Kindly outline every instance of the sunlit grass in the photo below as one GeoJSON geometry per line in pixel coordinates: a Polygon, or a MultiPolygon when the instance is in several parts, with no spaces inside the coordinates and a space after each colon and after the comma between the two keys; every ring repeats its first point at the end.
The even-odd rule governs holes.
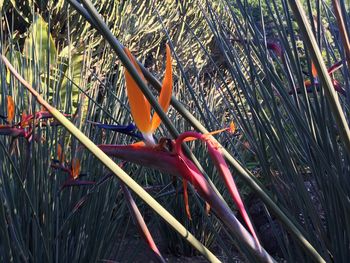
{"type": "MultiPolygon", "coordinates": [[[[349,165],[343,129],[336,120],[329,93],[338,101],[346,121],[349,113],[347,50],[343,49],[344,30],[338,35],[339,15],[334,16],[331,1],[301,1],[322,56],[321,64],[307,44],[301,23],[288,6],[288,0],[276,1],[198,1],[155,3],[134,2],[121,4],[102,1],[94,3],[116,38],[138,58],[147,86],[141,88],[146,103],[150,103],[149,118],[154,114],[154,105],[165,70],[165,43],[169,43],[173,59],[173,95],[168,113],[159,117],[164,121],[154,133],[155,143],[162,137],[172,139],[180,133],[194,129],[202,133],[227,128],[232,120],[236,126],[236,133],[223,132],[215,135],[244,200],[255,196],[263,208],[259,218],[250,217],[264,247],[267,236],[277,244],[271,253],[289,262],[326,261],[345,262],[349,256],[349,165]],[[322,75],[330,77],[336,93],[325,87],[322,75]],[[329,72],[320,71],[323,62],[329,72]]],[[[135,246],[133,225],[119,183],[66,129],[50,118],[25,121],[25,116],[37,116],[44,111],[1,63],[0,111],[0,260],[6,262],[39,261],[50,262],[114,260],[131,261],[143,252],[136,249],[131,258],[125,249],[135,246]]],[[[108,32],[86,21],[96,22],[86,9],[75,0],[47,4],[38,3],[36,10],[19,3],[12,12],[12,1],[5,1],[2,11],[1,49],[17,70],[50,104],[61,111],[95,144],[129,145],[140,140],[141,136],[132,124],[135,119],[129,106],[122,63],[127,57],[122,58],[107,36],[108,32]]],[[[214,213],[207,213],[205,203],[189,183],[188,201],[183,202],[185,193],[182,183],[163,172],[126,162],[123,168],[205,245],[224,261],[230,261],[238,251],[248,261],[255,261],[254,256],[220,221],[214,213]]],[[[159,251],[167,258],[167,252],[190,255],[197,253],[137,197],[135,201],[152,234],[156,228],[155,244],[161,239],[167,249],[159,251]]],[[[199,170],[214,184],[231,209],[236,209],[204,146],[196,141],[186,144],[200,164],[199,170]]],[[[347,7],[340,0],[341,15],[348,20],[347,7]]],[[[164,147],[168,150],[172,145],[165,141],[164,147]]],[[[155,111],[163,108],[158,105],[155,111]]]]}

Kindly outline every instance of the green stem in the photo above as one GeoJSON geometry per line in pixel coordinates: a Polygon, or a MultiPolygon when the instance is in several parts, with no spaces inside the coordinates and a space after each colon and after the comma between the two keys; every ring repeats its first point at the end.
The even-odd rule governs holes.
{"type": "MultiPolygon", "coordinates": [[[[162,121],[170,133],[175,140],[180,134],[176,128],[166,114],[162,109],[158,102],[146,85],[140,77],[137,71],[125,53],[123,45],[117,40],[111,32],[106,24],[101,19],[98,13],[94,7],[89,0],[81,0],[87,10],[81,8],[81,6],[75,4],[74,6],[83,16],[87,15],[88,20],[94,28],[95,27],[103,35],[117,54],[121,60],[124,66],[132,76],[138,85],[140,89],[159,116],[162,121]]],[[[183,144],[184,150],[186,154],[195,164],[208,181],[215,191],[221,198],[223,202],[225,202],[221,195],[206,173],[202,167],[199,162],[190,150],[187,145],[183,144]]],[[[72,3],[76,1],[73,0],[68,0],[72,3]]],[[[143,65],[140,66],[144,69],[143,65]]]]}
{"type": "Polygon", "coordinates": [[[339,30],[342,40],[346,57],[347,65],[350,66],[350,44],[349,39],[346,28],[344,19],[342,14],[340,5],[339,0],[332,0],[332,3],[338,26],[339,30]]]}
{"type": "Polygon", "coordinates": [[[20,76],[4,55],[1,55],[1,58],[11,72],[24,86],[35,98],[38,102],[48,110],[56,120],[60,122],[68,131],[98,159],[109,169],[123,182],[133,191],[173,228],[185,239],[205,257],[211,262],[220,262],[220,260],[209,250],[202,244],[163,207],[135,181],[126,173],[111,159],[101,150],[71,122],[61,113],[47,102],[40,95],[33,87],[20,76]]]}
{"type": "Polygon", "coordinates": [[[292,9],[299,27],[309,51],[313,62],[317,70],[318,76],[324,88],[325,94],[328,101],[334,118],[337,125],[340,136],[345,146],[346,151],[350,156],[350,131],[344,113],[342,109],[336,92],[333,85],[330,75],[329,75],[320,50],[311,28],[304,10],[299,0],[289,0],[289,3],[292,9]]]}
{"type": "MultiPolygon", "coordinates": [[[[256,181],[254,177],[248,170],[244,169],[238,161],[218,142],[224,155],[227,160],[233,167],[238,174],[249,186],[260,197],[264,203],[273,213],[288,229],[295,236],[306,252],[313,256],[317,262],[325,262],[325,260],[321,257],[317,251],[311,244],[304,236],[298,228],[290,219],[291,216],[281,210],[268,194],[266,189],[256,181]]],[[[210,132],[174,97],[172,96],[171,100],[171,104],[186,120],[190,122],[192,126],[198,131],[205,134],[210,132]]],[[[160,82],[140,64],[139,64],[142,71],[146,79],[160,92],[161,86],[160,82]]]]}
{"type": "Polygon", "coordinates": [[[102,33],[105,38],[109,43],[114,43],[110,45],[114,50],[123,64],[137,84],[140,89],[152,106],[160,118],[166,126],[173,137],[176,138],[179,134],[179,133],[171,121],[161,107],[155,97],[152,93],[148,88],[146,84],[139,75],[138,72],[124,51],[123,47],[109,29],[107,25],[101,19],[99,14],[92,4],[90,0],[81,0],[81,1],[94,22],[94,23],[102,33]]]}
{"type": "MultiPolygon", "coordinates": [[[[318,254],[316,250],[306,238],[302,234],[298,228],[290,219],[290,215],[288,215],[281,210],[267,193],[267,191],[256,181],[251,173],[242,167],[226,149],[222,146],[222,150],[227,160],[234,168],[238,174],[253,190],[271,210],[297,239],[305,250],[307,252],[320,262],[324,262],[323,258],[318,254]]],[[[101,31],[122,61],[124,63],[123,59],[127,58],[123,50],[122,44],[116,39],[105,24],[101,20],[97,12],[94,12],[94,9],[92,5],[88,5],[86,0],[82,0],[82,2],[86,8],[87,12],[79,6],[77,10],[97,29],[101,31]]],[[[179,133],[166,115],[159,106],[157,101],[138,75],[136,70],[129,60],[124,65],[128,70],[139,86],[141,90],[159,115],[164,124],[174,138],[178,137],[179,133]]],[[[208,131],[183,105],[172,96],[171,101],[172,106],[198,131],[202,133],[208,133],[208,131]]],[[[162,88],[160,83],[140,62],[139,65],[147,81],[159,91],[162,88]]],[[[186,146],[185,151],[195,163],[198,168],[205,174],[199,163],[186,146]]],[[[210,184],[215,188],[207,176],[206,176],[210,184]]],[[[72,3],[76,1],[73,0],[68,0],[72,3]]]]}

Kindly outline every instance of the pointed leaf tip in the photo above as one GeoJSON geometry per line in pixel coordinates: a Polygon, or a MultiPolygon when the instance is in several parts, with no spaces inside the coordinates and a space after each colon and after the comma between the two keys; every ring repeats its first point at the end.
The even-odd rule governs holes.
{"type": "Polygon", "coordinates": [[[160,262],[166,262],[164,258],[162,256],[145,222],[142,215],[137,206],[131,194],[125,185],[121,181],[121,187],[125,197],[125,199],[133,220],[139,231],[141,235],[144,239],[159,261],[160,262]]]}
{"type": "MultiPolygon", "coordinates": [[[[168,44],[166,44],[166,68],[165,72],[162,86],[159,97],[159,103],[165,113],[168,109],[170,104],[172,93],[172,86],[173,82],[172,77],[172,65],[171,52],[170,48],[168,44]]],[[[161,122],[161,120],[157,113],[154,113],[154,115],[152,119],[152,126],[151,130],[152,132],[157,129],[161,122]]]]}

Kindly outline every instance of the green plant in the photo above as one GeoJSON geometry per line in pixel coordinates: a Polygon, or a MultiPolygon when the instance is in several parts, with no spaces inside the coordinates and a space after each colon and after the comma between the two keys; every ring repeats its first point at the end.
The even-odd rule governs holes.
{"type": "MultiPolygon", "coordinates": [[[[96,143],[127,144],[134,142],[138,134],[133,129],[124,86],[123,72],[119,58],[112,52],[113,48],[129,69],[131,65],[118,49],[121,41],[141,60],[140,67],[150,85],[159,91],[161,84],[150,72],[162,72],[161,65],[152,58],[163,55],[162,45],[169,41],[174,55],[174,90],[169,113],[164,116],[149,87],[141,88],[164,123],[156,133],[156,137],[177,137],[179,133],[194,128],[202,133],[227,127],[233,119],[239,131],[233,135],[225,133],[215,135],[241,189],[244,185],[245,196],[256,195],[263,203],[264,226],[251,217],[264,246],[265,226],[272,228],[269,238],[277,243],[279,256],[290,262],[325,261],[344,262],[349,256],[349,213],[348,161],[346,123],[335,116],[349,116],[347,49],[342,48],[340,37],[335,29],[340,28],[344,37],[346,30],[339,22],[341,17],[346,24],[349,18],[346,5],[340,1],[336,18],[329,1],[302,1],[306,15],[299,16],[301,5],[291,11],[287,1],[219,1],[154,2],[132,1],[119,4],[112,1],[95,1],[98,12],[102,14],[110,30],[103,28],[87,7],[88,1],[53,2],[49,1],[5,1],[1,6],[3,13],[2,50],[22,75],[55,107],[72,116],[71,121],[96,143]],[[322,59],[328,68],[337,65],[338,69],[330,74],[331,83],[322,59]],[[125,129],[129,136],[111,130],[125,129]],[[24,20],[24,30],[15,22],[24,20]],[[340,88],[337,94],[333,90],[334,83],[340,88]],[[31,7],[34,2],[41,17],[31,7]],[[39,52],[46,46],[51,46],[45,53],[39,52]],[[337,109],[331,105],[340,100],[337,109]]],[[[0,143],[0,180],[0,257],[2,261],[73,261],[119,259],[132,261],[125,248],[136,245],[130,236],[134,233],[128,219],[126,203],[116,181],[64,128],[42,119],[34,128],[34,140],[1,136],[0,143]],[[52,168],[52,159],[57,159],[58,144],[62,145],[69,166],[75,158],[81,160],[81,171],[75,186],[67,184],[67,172],[52,168]],[[93,186],[83,185],[83,181],[95,182],[93,186]]],[[[247,260],[254,261],[253,255],[220,222],[213,214],[207,215],[202,201],[193,189],[189,188],[189,208],[192,212],[192,221],[188,220],[182,200],[183,190],[172,186],[172,180],[166,174],[128,163],[124,168],[141,185],[147,189],[206,245],[217,244],[225,262],[233,258],[230,248],[233,243],[247,260]]],[[[11,95],[16,103],[14,124],[23,110],[32,115],[41,111],[34,100],[5,69],[1,66],[0,113],[4,118],[0,133],[13,124],[7,122],[7,96],[11,95]]],[[[161,227],[170,247],[179,254],[194,254],[185,242],[164,225],[140,200],[135,199],[149,229],[161,227]]],[[[192,142],[187,152],[211,180],[226,201],[228,194],[201,144],[192,142]]]]}

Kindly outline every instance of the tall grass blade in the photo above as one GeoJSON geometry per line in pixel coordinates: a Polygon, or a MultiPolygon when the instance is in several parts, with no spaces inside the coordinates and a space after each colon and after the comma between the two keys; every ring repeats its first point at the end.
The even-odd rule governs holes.
{"type": "MultiPolygon", "coordinates": [[[[299,229],[290,219],[286,212],[277,206],[262,185],[257,182],[252,174],[244,168],[242,166],[224,147],[223,152],[228,161],[234,168],[238,174],[257,194],[271,210],[287,227],[298,239],[306,251],[318,258],[320,257],[315,249],[305,237],[299,229]]],[[[83,1],[82,2],[94,23],[93,25],[97,27],[106,38],[120,57],[123,63],[124,63],[123,57],[122,46],[119,42],[110,32],[106,26],[96,13],[90,1],[83,1]]],[[[173,97],[172,96],[171,103],[175,109],[199,131],[203,133],[208,133],[208,131],[186,108],[173,97]]],[[[161,85],[159,81],[152,76],[143,66],[141,63],[139,65],[146,79],[159,90],[161,89],[161,85]]],[[[168,126],[169,122],[164,120],[168,117],[166,116],[162,116],[162,112],[160,116],[172,136],[176,137],[180,134],[175,130],[173,125],[168,126]]],[[[150,99],[150,95],[147,94],[148,92],[146,87],[145,91],[141,84],[140,89],[144,93],[146,98],[149,99],[150,103],[157,113],[159,113],[156,105],[157,103],[155,99],[150,99]]],[[[129,69],[130,64],[124,64],[124,66],[129,69]]],[[[138,86],[143,81],[138,82],[138,86]]],[[[135,74],[138,72],[135,68],[135,74]]],[[[81,12],[83,15],[84,11],[81,12]]]]}
{"type": "Polygon", "coordinates": [[[339,0],[332,0],[333,7],[335,14],[336,19],[340,33],[344,49],[348,67],[350,64],[350,43],[348,33],[342,13],[339,0]]]}
{"type": "Polygon", "coordinates": [[[83,145],[98,159],[119,178],[155,211],[159,215],[196,249],[211,262],[220,262],[220,260],[210,251],[203,245],[190,233],[165,209],[150,195],[127,174],[112,160],[104,153],[72,123],[62,114],[58,110],[54,108],[43,99],[38,92],[33,89],[18,73],[13,67],[4,55],[1,55],[1,59],[11,72],[31,94],[35,97],[37,101],[51,113],[53,117],[59,121],[69,132],[79,140],[82,145],[83,145]]]}
{"type": "Polygon", "coordinates": [[[150,248],[154,253],[156,257],[159,262],[164,263],[166,262],[159,250],[153,239],[153,238],[144,220],[141,213],[138,208],[131,194],[123,183],[121,183],[121,187],[123,191],[128,207],[133,219],[136,226],[138,227],[139,231],[147,243],[150,248]]]}
{"type": "Polygon", "coordinates": [[[348,155],[350,155],[350,130],[336,92],[335,92],[332,81],[329,75],[320,50],[307,18],[305,12],[301,3],[299,0],[294,1],[290,0],[289,3],[296,17],[296,20],[303,35],[307,46],[318,73],[319,78],[325,89],[326,97],[329,103],[334,117],[337,124],[340,135],[347,151],[348,155]]]}

